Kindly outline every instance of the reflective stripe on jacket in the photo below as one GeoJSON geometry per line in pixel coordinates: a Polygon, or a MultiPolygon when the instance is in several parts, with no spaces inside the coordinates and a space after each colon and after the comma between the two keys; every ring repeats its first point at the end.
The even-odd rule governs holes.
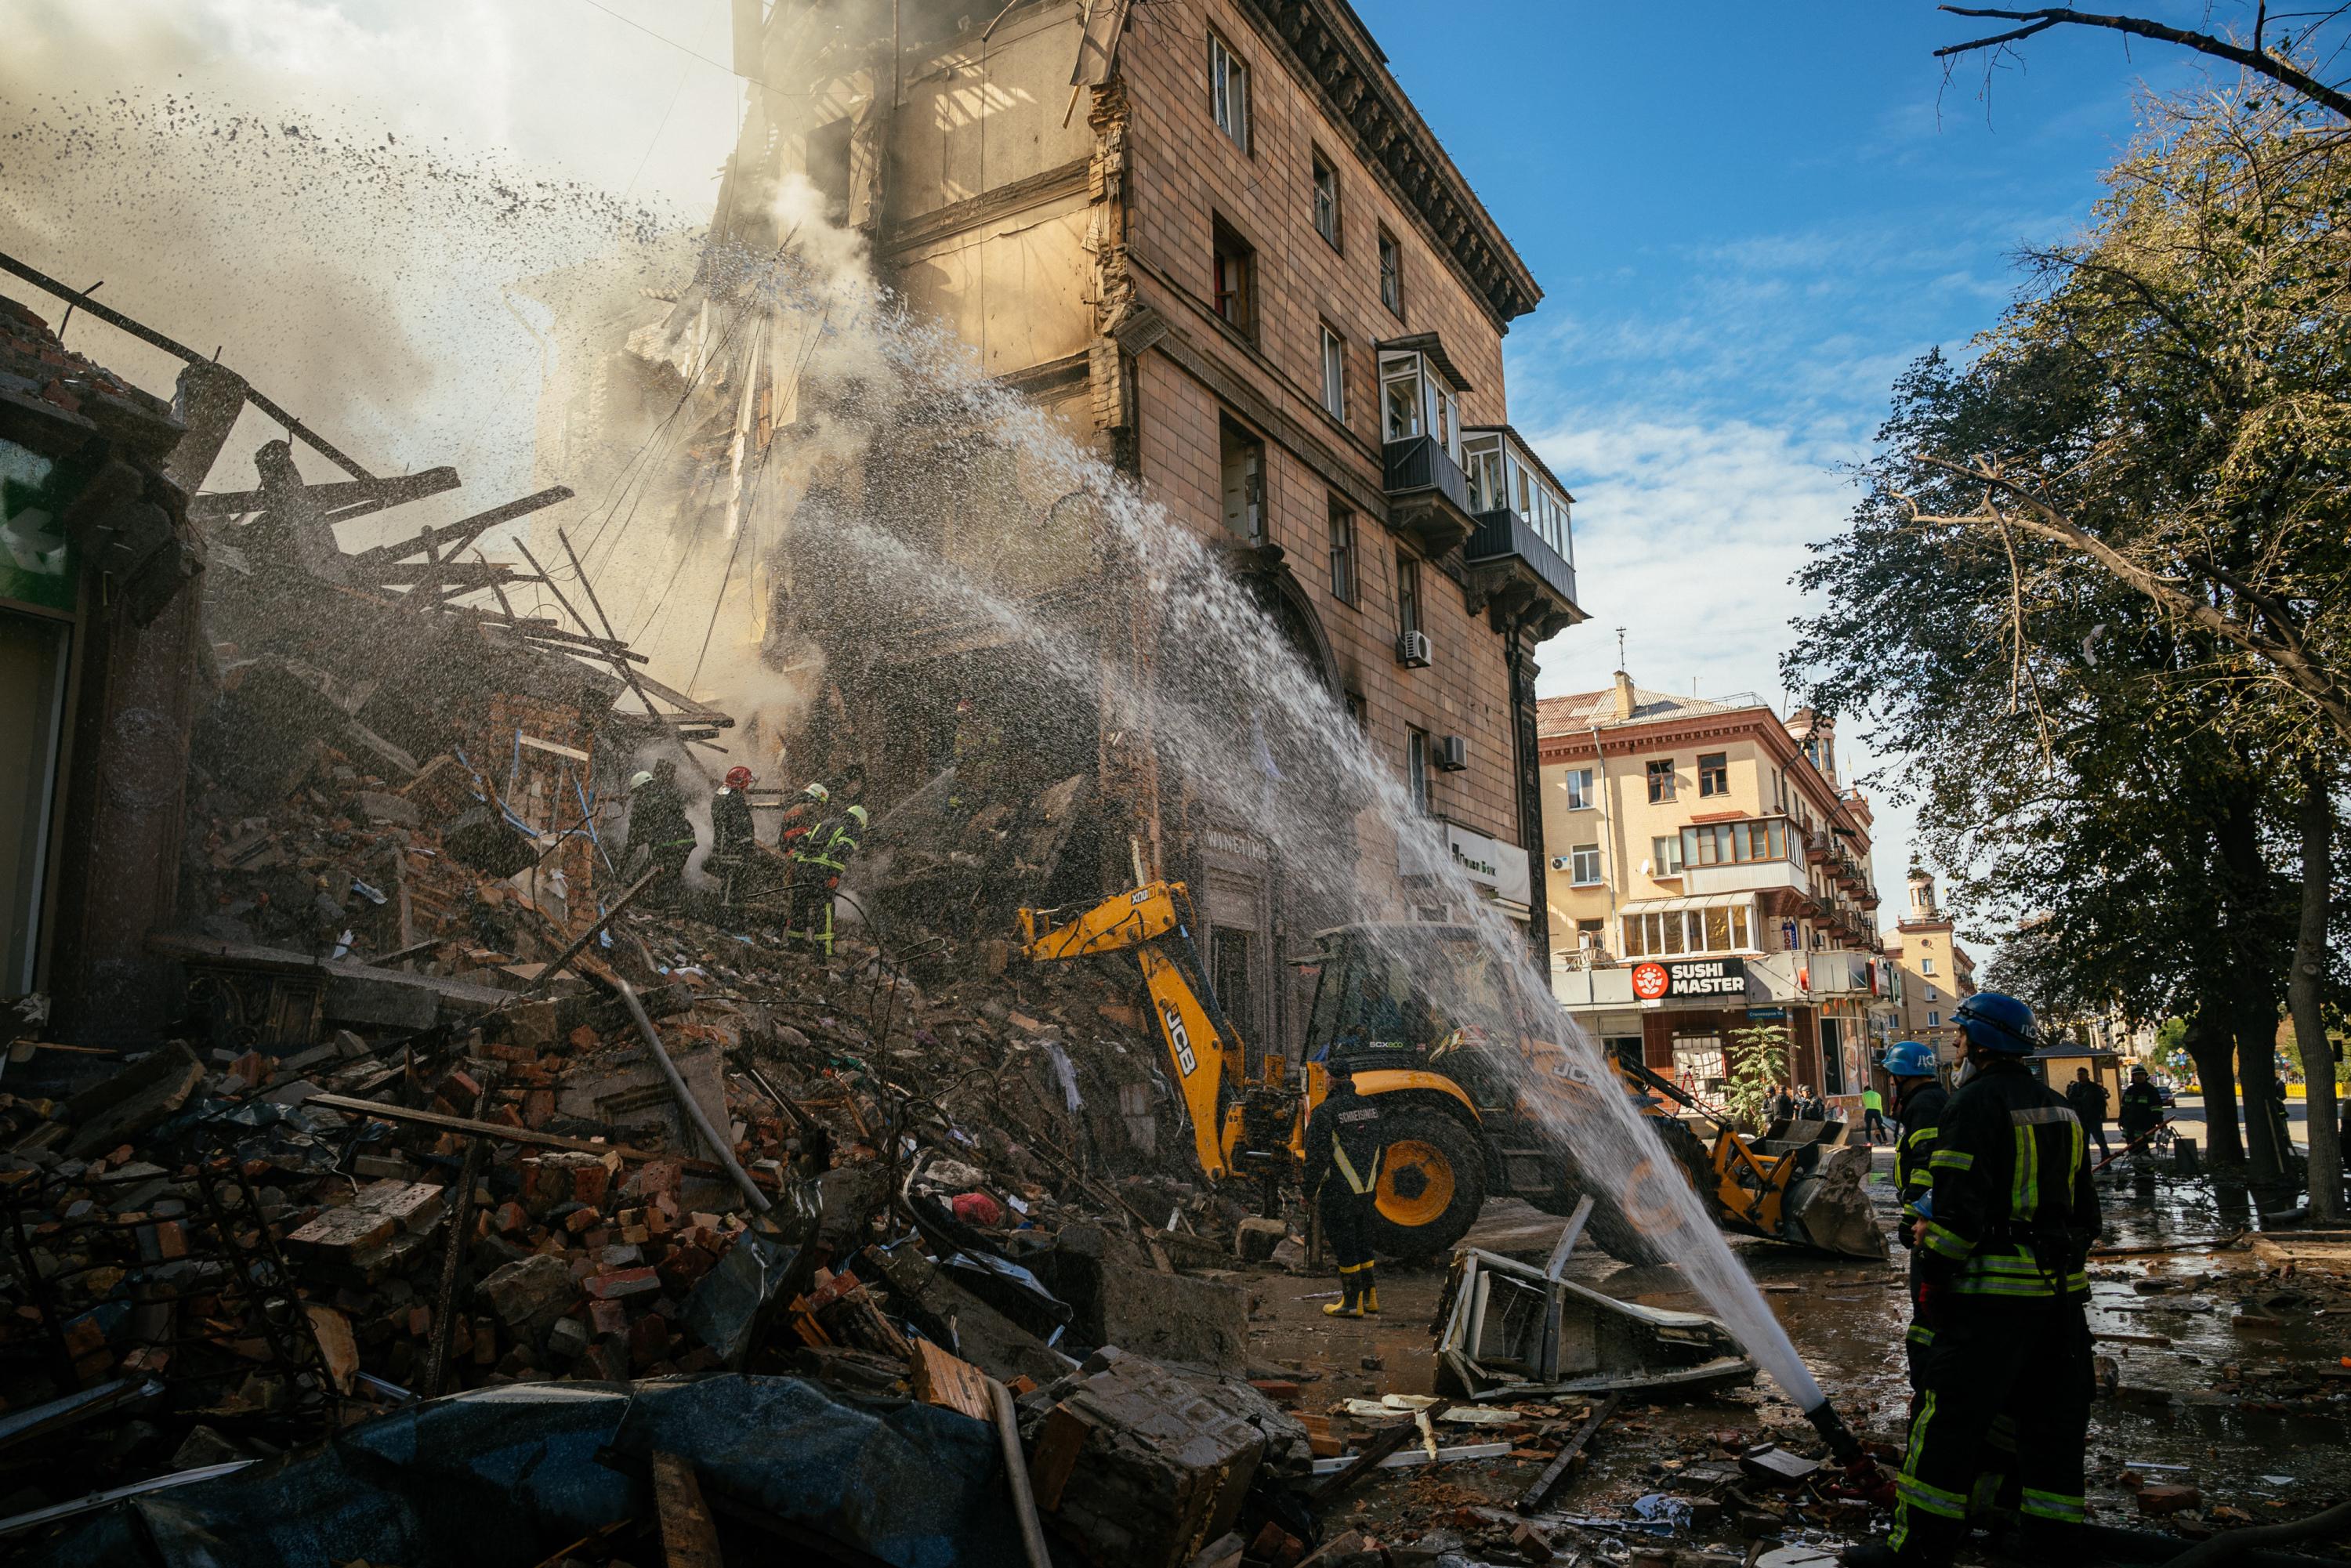
{"type": "Polygon", "coordinates": [[[1894,1166],[1895,1186],[1900,1208],[1900,1239],[1906,1247],[1910,1245],[1911,1224],[1920,1218],[1916,1205],[1932,1190],[1933,1177],[1929,1164],[1936,1144],[1939,1122],[1950,1095],[1938,1082],[1918,1089],[1898,1103],[1901,1135],[1896,1145],[1894,1166]]]}
{"type": "Polygon", "coordinates": [[[1927,1228],[1925,1264],[1932,1279],[1960,1294],[1993,1298],[2042,1298],[2086,1295],[2084,1259],[2100,1224],[2083,1125],[2074,1111],[2038,1081],[2020,1061],[1993,1061],[1951,1098],[1941,1116],[1928,1165],[1932,1175],[1932,1216],[1927,1228]]]}

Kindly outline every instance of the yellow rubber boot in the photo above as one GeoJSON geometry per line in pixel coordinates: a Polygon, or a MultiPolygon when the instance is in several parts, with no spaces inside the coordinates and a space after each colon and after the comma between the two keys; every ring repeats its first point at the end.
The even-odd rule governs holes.
{"type": "Polygon", "coordinates": [[[1360,1318],[1364,1315],[1362,1295],[1359,1288],[1357,1270],[1342,1266],[1340,1270],[1343,1294],[1340,1301],[1324,1304],[1322,1310],[1325,1314],[1335,1317],[1360,1318]]]}
{"type": "Polygon", "coordinates": [[[1360,1304],[1364,1314],[1375,1315],[1380,1312],[1374,1265],[1368,1263],[1361,1266],[1362,1294],[1360,1304]]]}

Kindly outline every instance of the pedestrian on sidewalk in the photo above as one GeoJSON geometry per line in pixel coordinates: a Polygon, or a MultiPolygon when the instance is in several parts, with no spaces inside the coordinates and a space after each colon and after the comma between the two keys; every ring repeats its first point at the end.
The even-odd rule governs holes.
{"type": "Polygon", "coordinates": [[[2111,1156],[2105,1130],[2109,1099],[2107,1089],[2093,1080],[2089,1069],[2077,1069],[2077,1078],[2064,1092],[2065,1100],[2082,1124],[2087,1134],[2095,1138],[2102,1156],[2111,1156]]]}
{"type": "Polygon", "coordinates": [[[1310,1119],[1305,1136],[1304,1187],[1308,1198],[1318,1207],[1324,1237],[1331,1243],[1338,1268],[1343,1299],[1323,1308],[1325,1314],[1357,1318],[1379,1312],[1374,1261],[1367,1229],[1375,1209],[1377,1180],[1386,1142],[1378,1102],[1357,1094],[1351,1069],[1332,1072],[1329,1091],[1310,1119]]]}
{"type": "Polygon", "coordinates": [[[1867,1144],[1875,1147],[1885,1131],[1882,1095],[1873,1084],[1865,1087],[1860,1096],[1864,1115],[1864,1134],[1867,1144]]]}

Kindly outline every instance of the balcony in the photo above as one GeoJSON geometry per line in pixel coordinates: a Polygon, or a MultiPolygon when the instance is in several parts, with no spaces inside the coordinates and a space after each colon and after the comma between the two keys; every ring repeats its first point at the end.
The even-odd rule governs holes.
{"type": "Polygon", "coordinates": [[[1431,435],[1419,435],[1387,443],[1384,449],[1384,488],[1391,502],[1389,527],[1414,542],[1426,557],[1437,558],[1469,538],[1479,520],[1469,512],[1467,476],[1446,447],[1431,435]]]}
{"type": "Polygon", "coordinates": [[[1585,618],[1575,601],[1574,569],[1517,512],[1506,508],[1475,514],[1476,526],[1464,549],[1470,611],[1485,610],[1499,629],[1529,616],[1538,641],[1545,639],[1585,618]]]}
{"type": "Polygon", "coordinates": [[[1684,894],[1690,895],[1790,890],[1799,894],[1809,894],[1802,870],[1784,860],[1766,860],[1754,862],[1708,865],[1685,864],[1682,872],[1684,894]]]}
{"type": "Polygon", "coordinates": [[[1808,862],[1815,865],[1830,863],[1833,856],[1829,837],[1825,831],[1814,828],[1805,838],[1805,847],[1808,862]]]}

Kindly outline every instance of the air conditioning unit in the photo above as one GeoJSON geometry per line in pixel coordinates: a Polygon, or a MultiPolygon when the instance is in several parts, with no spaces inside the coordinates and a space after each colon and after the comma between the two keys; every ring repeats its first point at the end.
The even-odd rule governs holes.
{"type": "Polygon", "coordinates": [[[1396,655],[1398,663],[1405,667],[1417,668],[1429,666],[1432,661],[1431,642],[1425,632],[1415,631],[1401,634],[1396,645],[1396,655]]]}
{"type": "Polygon", "coordinates": [[[1441,737],[1436,759],[1437,767],[1446,771],[1460,771],[1468,767],[1467,745],[1466,738],[1457,735],[1441,737]]]}

